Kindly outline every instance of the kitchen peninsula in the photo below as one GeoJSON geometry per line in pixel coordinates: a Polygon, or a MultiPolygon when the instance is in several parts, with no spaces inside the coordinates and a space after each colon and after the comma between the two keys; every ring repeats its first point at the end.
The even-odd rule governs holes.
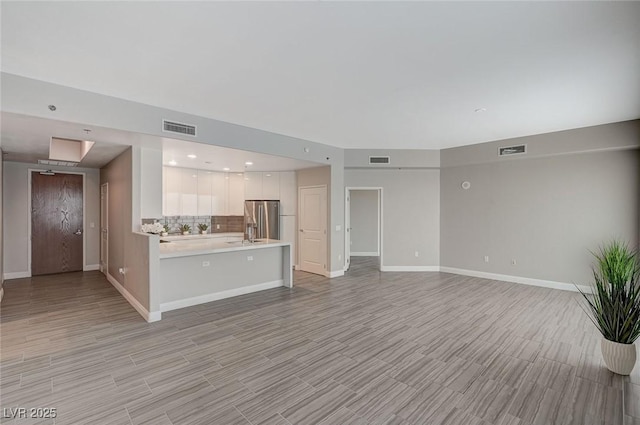
{"type": "Polygon", "coordinates": [[[160,238],[159,255],[159,272],[158,276],[160,311],[163,312],[281,286],[293,287],[291,245],[287,242],[265,239],[252,242],[203,235],[194,237],[169,237],[160,238]]]}

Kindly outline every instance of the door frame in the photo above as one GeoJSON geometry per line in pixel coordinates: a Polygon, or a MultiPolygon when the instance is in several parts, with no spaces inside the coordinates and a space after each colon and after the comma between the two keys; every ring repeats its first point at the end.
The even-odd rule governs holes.
{"type": "MultiPolygon", "coordinates": [[[[45,168],[30,168],[27,170],[28,174],[28,183],[27,200],[28,220],[27,242],[28,254],[28,277],[32,277],[32,204],[32,172],[43,172],[49,170],[45,168]]],[[[82,224],[83,228],[82,239],[82,253],[83,257],[82,261],[83,267],[83,271],[87,271],[86,256],[86,176],[86,172],[79,172],[52,170],[50,170],[57,174],[61,174],[82,175],[82,201],[83,215],[82,224]]]]}
{"type": "Polygon", "coordinates": [[[378,212],[377,216],[378,220],[378,241],[379,265],[380,272],[382,271],[383,265],[383,257],[384,253],[383,244],[383,187],[371,187],[347,186],[345,189],[345,227],[344,250],[345,254],[344,263],[344,270],[347,271],[350,265],[350,231],[351,220],[350,201],[351,191],[376,191],[378,196],[378,203],[377,201],[378,212]]]}
{"type": "Polygon", "coordinates": [[[99,270],[106,275],[108,274],[108,242],[109,234],[108,230],[109,226],[109,217],[108,213],[109,203],[109,183],[107,182],[100,185],[100,222],[99,255],[99,270]],[[106,188],[106,199],[105,203],[106,219],[107,238],[106,251],[104,257],[105,261],[103,265],[102,261],[103,253],[102,254],[103,242],[103,230],[102,226],[103,216],[103,207],[102,188],[106,188]]]}
{"type": "Polygon", "coordinates": [[[302,198],[301,193],[303,189],[322,188],[325,190],[326,203],[325,224],[325,268],[325,276],[328,276],[330,266],[329,263],[330,256],[328,252],[330,248],[329,239],[329,224],[330,220],[329,197],[328,187],[324,184],[320,185],[298,186],[298,209],[296,238],[298,259],[296,267],[296,270],[302,270],[301,265],[302,253],[301,255],[302,246],[299,235],[300,235],[301,215],[302,208],[301,207],[301,202],[302,198]]]}

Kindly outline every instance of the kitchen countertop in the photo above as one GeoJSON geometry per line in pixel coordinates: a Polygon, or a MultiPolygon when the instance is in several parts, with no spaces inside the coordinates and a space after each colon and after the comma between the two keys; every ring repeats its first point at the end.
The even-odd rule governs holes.
{"type": "Polygon", "coordinates": [[[289,246],[291,243],[272,239],[260,239],[253,243],[246,241],[240,241],[232,242],[220,241],[210,235],[191,235],[187,236],[177,236],[161,237],[160,240],[166,240],[170,242],[166,243],[160,243],[159,250],[159,258],[163,259],[217,253],[231,252],[258,249],[269,248],[281,246],[289,246]],[[193,238],[188,236],[202,236],[199,238],[193,238]]]}

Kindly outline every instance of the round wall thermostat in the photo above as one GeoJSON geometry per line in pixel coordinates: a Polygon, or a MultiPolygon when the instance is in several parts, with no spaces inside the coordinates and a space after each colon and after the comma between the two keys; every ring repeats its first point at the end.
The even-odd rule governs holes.
{"type": "Polygon", "coordinates": [[[467,190],[471,187],[471,183],[468,181],[464,181],[461,185],[462,188],[466,190],[467,190]]]}

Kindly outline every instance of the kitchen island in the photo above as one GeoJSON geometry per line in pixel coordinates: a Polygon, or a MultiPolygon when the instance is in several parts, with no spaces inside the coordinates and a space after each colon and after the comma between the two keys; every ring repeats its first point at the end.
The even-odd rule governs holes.
{"type": "Polygon", "coordinates": [[[292,260],[290,244],[282,241],[263,239],[251,243],[233,238],[222,238],[208,235],[160,237],[159,256],[159,272],[158,276],[160,311],[163,312],[281,286],[292,287],[292,260]]]}

